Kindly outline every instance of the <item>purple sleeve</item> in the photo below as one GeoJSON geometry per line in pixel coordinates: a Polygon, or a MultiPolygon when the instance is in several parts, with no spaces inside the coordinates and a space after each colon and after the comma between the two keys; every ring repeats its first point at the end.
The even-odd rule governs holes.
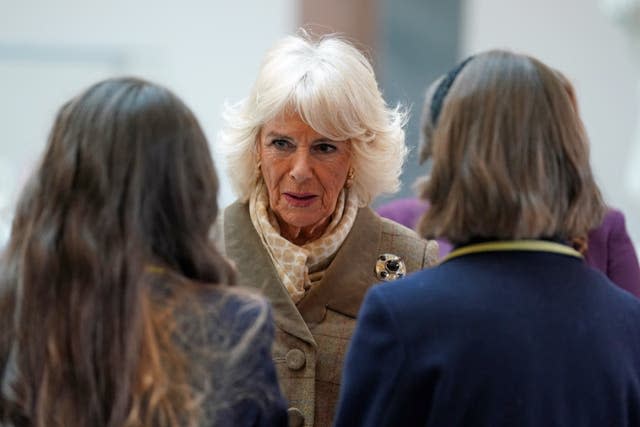
{"type": "Polygon", "coordinates": [[[607,242],[608,250],[607,269],[606,274],[613,282],[640,298],[640,268],[635,250],[632,242],[626,230],[624,215],[619,211],[611,210],[609,214],[611,217],[611,229],[607,242]]]}
{"type": "Polygon", "coordinates": [[[634,247],[625,225],[624,215],[619,210],[609,209],[600,225],[589,233],[589,244],[585,259],[589,265],[603,272],[612,282],[640,298],[640,268],[634,247]]]}
{"type": "Polygon", "coordinates": [[[425,213],[429,206],[427,202],[416,198],[407,198],[403,199],[397,199],[382,205],[377,208],[376,211],[380,216],[390,219],[411,229],[414,229],[421,216],[425,213]]]}

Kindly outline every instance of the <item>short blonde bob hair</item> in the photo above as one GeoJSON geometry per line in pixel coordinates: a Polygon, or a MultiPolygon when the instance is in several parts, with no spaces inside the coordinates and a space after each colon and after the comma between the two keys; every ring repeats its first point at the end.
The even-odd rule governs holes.
{"type": "Polygon", "coordinates": [[[400,176],[407,151],[405,144],[403,127],[406,122],[406,114],[400,107],[388,108],[378,87],[372,66],[362,53],[351,44],[335,35],[324,36],[316,40],[303,33],[285,37],[269,51],[263,61],[256,81],[249,96],[238,104],[227,106],[224,116],[226,124],[218,137],[219,148],[226,153],[228,174],[235,192],[242,201],[246,201],[261,177],[258,167],[257,142],[261,128],[265,123],[280,114],[291,111],[298,113],[303,121],[319,133],[334,140],[350,140],[352,147],[353,182],[351,188],[358,194],[360,206],[368,205],[377,195],[395,193],[400,187],[400,176]]]}
{"type": "Polygon", "coordinates": [[[444,236],[453,243],[464,243],[476,238],[518,239],[527,238],[559,238],[567,240],[582,236],[601,222],[605,207],[590,167],[588,139],[578,113],[573,92],[562,75],[534,58],[505,51],[494,50],[475,55],[453,79],[443,79],[451,86],[443,99],[429,102],[442,102],[441,113],[425,129],[434,131],[423,150],[432,157],[433,165],[430,176],[422,185],[421,192],[431,203],[430,208],[417,227],[424,236],[444,236]]]}

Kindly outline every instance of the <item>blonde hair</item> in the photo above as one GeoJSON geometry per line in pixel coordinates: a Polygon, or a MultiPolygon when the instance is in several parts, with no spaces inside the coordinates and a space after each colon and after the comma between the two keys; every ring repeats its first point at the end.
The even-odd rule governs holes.
{"type": "Polygon", "coordinates": [[[493,50],[477,55],[457,74],[446,97],[427,152],[432,154],[433,166],[430,178],[422,184],[422,195],[430,201],[431,207],[419,224],[419,231],[425,235],[446,237],[454,243],[463,243],[472,238],[501,238],[506,239],[556,237],[567,239],[584,235],[601,221],[605,207],[590,168],[588,140],[571,93],[558,73],[534,58],[509,52],[493,50]]]}
{"type": "Polygon", "coordinates": [[[351,140],[353,157],[354,180],[351,188],[358,194],[361,206],[368,205],[377,195],[395,193],[400,187],[400,175],[407,151],[404,140],[405,113],[400,107],[388,108],[378,87],[372,66],[362,53],[351,44],[335,35],[324,36],[315,41],[307,34],[286,36],[266,54],[251,93],[246,99],[234,105],[227,106],[224,116],[226,125],[219,135],[219,148],[225,152],[227,159],[227,170],[234,190],[241,200],[246,201],[260,178],[257,163],[256,141],[264,123],[289,110],[299,114],[303,121],[319,133],[335,140],[351,140]]]}

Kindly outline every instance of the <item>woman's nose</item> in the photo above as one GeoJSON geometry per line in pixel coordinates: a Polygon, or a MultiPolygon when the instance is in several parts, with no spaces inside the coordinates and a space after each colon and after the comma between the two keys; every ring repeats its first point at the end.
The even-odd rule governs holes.
{"type": "Polygon", "coordinates": [[[311,178],[312,174],[310,161],[308,153],[304,152],[299,152],[294,155],[291,166],[290,175],[293,180],[297,182],[301,182],[305,181],[310,178],[311,178]]]}

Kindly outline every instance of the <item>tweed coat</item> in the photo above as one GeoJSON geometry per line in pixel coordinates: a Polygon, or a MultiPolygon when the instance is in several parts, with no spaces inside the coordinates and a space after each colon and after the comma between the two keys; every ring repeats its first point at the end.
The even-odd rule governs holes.
{"type": "Polygon", "coordinates": [[[247,203],[236,202],[225,209],[223,224],[223,245],[227,256],[236,263],[241,284],[258,288],[267,296],[273,307],[276,326],[275,340],[272,354],[282,390],[289,403],[289,421],[291,427],[331,426],[337,401],[344,355],[355,326],[355,319],[366,291],[379,280],[374,270],[376,260],[382,253],[391,253],[402,257],[409,273],[437,263],[437,242],[421,239],[412,231],[396,223],[379,217],[369,208],[360,208],[352,229],[325,273],[321,282],[311,288],[298,304],[294,304],[278,276],[270,258],[251,222],[247,203]]]}

